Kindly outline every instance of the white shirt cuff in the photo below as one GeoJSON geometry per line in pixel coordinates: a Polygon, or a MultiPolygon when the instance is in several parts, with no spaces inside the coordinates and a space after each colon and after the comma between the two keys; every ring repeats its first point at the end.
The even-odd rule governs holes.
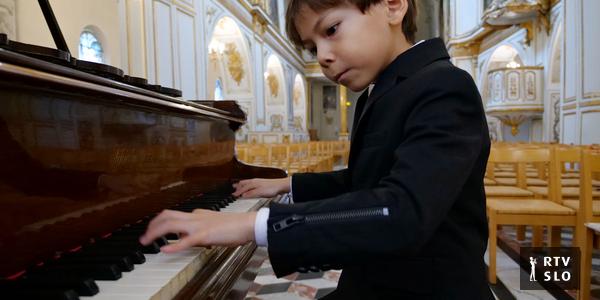
{"type": "Polygon", "coordinates": [[[263,207],[258,210],[255,221],[255,241],[258,247],[259,246],[265,247],[268,246],[267,231],[267,223],[270,211],[270,208],[263,207]]]}

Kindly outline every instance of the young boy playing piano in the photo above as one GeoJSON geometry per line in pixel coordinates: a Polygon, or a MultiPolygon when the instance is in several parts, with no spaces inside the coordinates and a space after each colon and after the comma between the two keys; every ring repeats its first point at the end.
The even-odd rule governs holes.
{"type": "Polygon", "coordinates": [[[293,43],[314,53],[326,77],[355,91],[364,90],[373,82],[373,89],[362,94],[357,103],[348,168],[328,173],[295,174],[289,179],[252,179],[238,182],[234,195],[245,197],[267,197],[293,190],[293,204],[273,204],[256,212],[239,214],[198,211],[190,214],[166,210],[153,220],[141,241],[146,243],[169,232],[181,232],[186,234],[179,242],[164,247],[163,251],[172,252],[196,245],[238,245],[253,241],[268,248],[270,260],[276,275],[283,276],[296,271],[343,269],[337,289],[325,299],[494,299],[487,284],[483,257],[487,243],[487,227],[483,180],[490,144],[482,102],[476,86],[468,74],[452,65],[442,39],[432,39],[415,44],[415,0],[292,0],[287,12],[288,34],[293,43]]]}

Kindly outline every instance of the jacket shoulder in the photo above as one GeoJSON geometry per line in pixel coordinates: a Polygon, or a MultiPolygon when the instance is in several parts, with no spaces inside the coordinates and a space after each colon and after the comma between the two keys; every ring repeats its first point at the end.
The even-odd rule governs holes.
{"type": "Polygon", "coordinates": [[[421,87],[421,91],[426,93],[435,92],[445,94],[449,93],[454,94],[458,94],[468,98],[480,100],[481,98],[478,87],[470,74],[464,70],[457,67],[447,60],[440,60],[430,64],[419,71],[409,78],[413,86],[421,87]]]}
{"type": "Polygon", "coordinates": [[[475,86],[474,80],[468,72],[453,65],[450,61],[446,60],[439,60],[425,67],[415,74],[415,77],[418,77],[418,80],[427,80],[431,83],[435,83],[447,85],[464,84],[475,86]]]}

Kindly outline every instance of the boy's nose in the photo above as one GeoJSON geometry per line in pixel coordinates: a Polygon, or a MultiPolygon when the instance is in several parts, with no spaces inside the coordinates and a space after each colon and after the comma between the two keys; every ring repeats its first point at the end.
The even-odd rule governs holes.
{"type": "Polygon", "coordinates": [[[322,49],[324,50],[319,49],[317,52],[317,60],[321,67],[326,68],[330,66],[334,61],[335,57],[332,52],[327,50],[328,49],[322,49]]]}

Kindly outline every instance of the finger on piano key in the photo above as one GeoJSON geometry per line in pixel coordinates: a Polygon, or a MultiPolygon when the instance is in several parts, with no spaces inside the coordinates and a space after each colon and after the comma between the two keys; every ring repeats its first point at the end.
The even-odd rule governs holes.
{"type": "Polygon", "coordinates": [[[177,253],[169,254],[163,253],[146,255],[147,262],[137,267],[134,271],[124,274],[123,278],[117,281],[96,281],[100,289],[100,294],[93,297],[83,297],[80,299],[92,299],[96,300],[111,299],[169,299],[175,296],[193,277],[207,261],[207,256],[210,252],[204,248],[196,247],[177,253]]]}

